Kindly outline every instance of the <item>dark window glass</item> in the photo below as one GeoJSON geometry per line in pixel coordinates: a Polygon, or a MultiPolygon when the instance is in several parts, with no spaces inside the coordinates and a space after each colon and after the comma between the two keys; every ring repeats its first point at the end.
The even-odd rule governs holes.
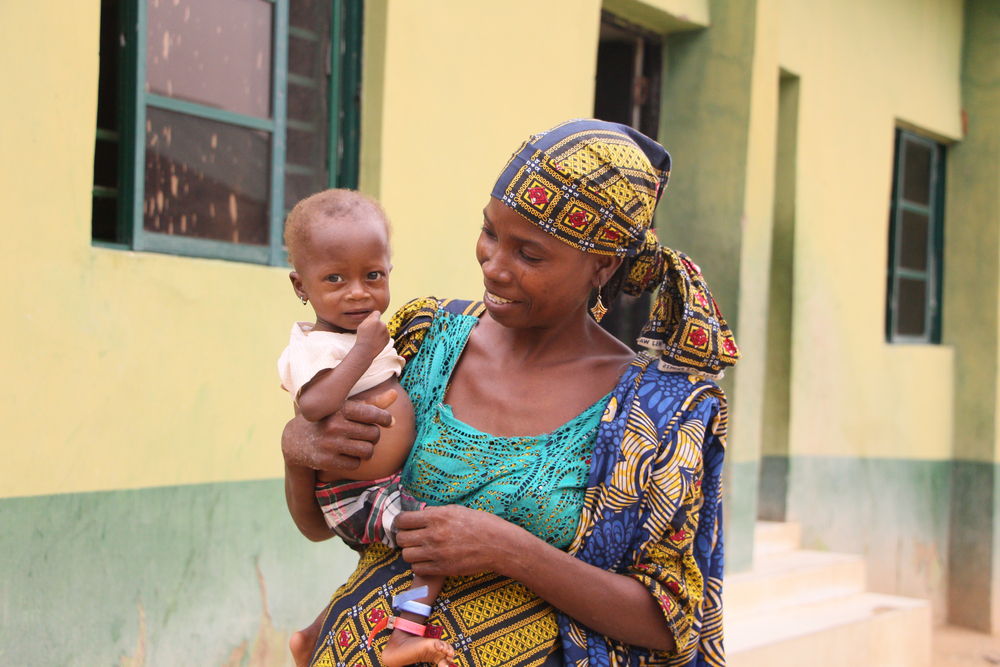
{"type": "Polygon", "coordinates": [[[272,3],[260,0],[147,0],[146,88],[148,92],[261,118],[270,117],[271,83],[272,3]]]}
{"type": "Polygon", "coordinates": [[[93,238],[102,241],[113,242],[117,240],[117,226],[116,222],[117,216],[117,200],[114,198],[94,196],[92,203],[92,216],[93,238]]]}
{"type": "Polygon", "coordinates": [[[893,177],[893,197],[890,207],[890,236],[886,322],[886,333],[888,341],[936,343],[940,341],[941,321],[942,257],[943,231],[942,227],[943,199],[944,147],[928,139],[904,130],[896,130],[895,167],[893,177]]]}
{"type": "Polygon", "coordinates": [[[114,243],[120,240],[117,210],[119,178],[119,151],[120,133],[118,107],[118,97],[120,53],[120,7],[117,0],[109,0],[101,3],[100,52],[98,93],[97,128],[95,143],[92,215],[92,239],[114,243]]]}
{"type": "Polygon", "coordinates": [[[329,97],[328,74],[331,13],[329,3],[321,2],[293,3],[290,9],[288,100],[288,121],[286,153],[285,208],[289,209],[300,199],[328,186],[328,154],[329,146],[327,117],[329,97]]]}
{"type": "Polygon", "coordinates": [[[907,278],[900,278],[898,282],[898,298],[897,333],[906,336],[923,336],[926,332],[925,322],[927,305],[926,281],[907,278]]]}
{"type": "Polygon", "coordinates": [[[116,188],[118,179],[118,140],[109,138],[105,136],[98,136],[95,146],[94,173],[94,185],[109,188],[116,188]]]}
{"type": "Polygon", "coordinates": [[[145,250],[277,264],[285,261],[280,230],[285,213],[297,200],[330,186],[357,187],[360,66],[363,0],[101,0],[100,73],[94,159],[92,238],[145,250]],[[275,52],[276,44],[287,44],[287,52],[275,52]]]}
{"type": "Polygon", "coordinates": [[[149,107],[147,113],[146,158],[143,215],[144,228],[149,231],[255,245],[268,244],[268,172],[270,156],[269,137],[267,133],[149,107]]]}
{"type": "Polygon", "coordinates": [[[101,5],[99,82],[98,91],[99,99],[97,119],[97,127],[112,130],[118,127],[117,91],[119,87],[119,45],[120,37],[119,4],[118,0],[105,0],[101,5]]]}
{"type": "Polygon", "coordinates": [[[929,247],[928,242],[929,222],[928,215],[904,210],[900,216],[899,227],[899,245],[900,249],[899,262],[900,267],[924,272],[928,267],[928,255],[929,247]]]}
{"type": "Polygon", "coordinates": [[[903,198],[909,202],[928,205],[930,198],[932,172],[931,163],[933,150],[931,146],[913,141],[905,140],[904,145],[904,157],[903,198]]]}

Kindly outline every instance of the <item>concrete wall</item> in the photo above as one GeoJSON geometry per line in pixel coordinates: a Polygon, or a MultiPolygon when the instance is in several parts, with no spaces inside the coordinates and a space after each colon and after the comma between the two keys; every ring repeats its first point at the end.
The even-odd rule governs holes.
{"type": "MultiPolygon", "coordinates": [[[[787,438],[763,443],[765,457],[763,487],[787,485],[787,517],[803,522],[808,545],[867,554],[873,589],[933,598],[938,619],[945,617],[948,550],[948,526],[954,422],[962,417],[953,408],[956,351],[951,345],[894,345],[885,343],[886,273],[894,127],[913,127],[947,144],[962,139],[962,73],[963,5],[959,0],[893,1],[873,5],[863,2],[778,2],[777,68],[797,77],[797,124],[795,132],[793,226],[790,263],[792,282],[787,326],[790,332],[787,438]]],[[[946,244],[958,220],[945,219],[946,244]]]]}
{"type": "Polygon", "coordinates": [[[997,405],[998,312],[992,305],[998,303],[1000,272],[1000,62],[996,56],[1000,46],[1000,4],[975,0],[966,3],[962,75],[962,98],[965,139],[949,151],[947,182],[947,222],[944,339],[955,348],[954,443],[955,468],[953,474],[949,613],[953,622],[1000,634],[1000,521],[997,512],[1000,451],[996,421],[997,405]]]}
{"type": "MultiPolygon", "coordinates": [[[[37,664],[40,651],[57,650],[50,663],[210,664],[284,661],[284,636],[309,620],[353,565],[354,554],[331,543],[313,545],[297,535],[283,507],[278,437],[291,409],[273,368],[291,322],[305,313],[287,285],[287,269],[97,248],[90,244],[90,202],[97,95],[99,1],[0,3],[0,78],[18,101],[0,109],[0,178],[7,230],[0,297],[9,315],[0,366],[9,380],[0,398],[5,463],[0,468],[0,524],[4,546],[0,569],[0,663],[37,664]]],[[[475,298],[482,293],[473,245],[493,178],[527,133],[591,112],[600,2],[512,2],[488,11],[471,2],[368,2],[364,82],[362,188],[381,197],[395,224],[393,304],[427,293],[475,298]],[[550,25],[560,23],[563,41],[552,41],[550,25]],[[569,46],[584,56],[566,59],[569,46]]]]}
{"type": "MultiPolygon", "coordinates": [[[[312,545],[297,535],[283,509],[278,435],[290,409],[272,368],[290,322],[305,313],[288,288],[286,269],[98,248],[90,244],[90,194],[97,92],[99,2],[0,2],[0,80],[17,101],[0,108],[0,181],[8,229],[0,295],[9,316],[0,367],[10,379],[0,398],[5,450],[0,476],[0,663],[31,664],[45,646],[53,664],[166,664],[281,663],[288,631],[307,621],[355,562],[353,554],[333,544],[312,545]]],[[[996,322],[992,318],[992,360],[970,385],[969,347],[946,321],[947,346],[891,346],[884,343],[885,274],[893,128],[904,123],[948,142],[962,139],[962,105],[970,112],[970,136],[993,123],[980,152],[955,144],[967,156],[959,173],[978,175],[959,199],[974,197],[962,220],[997,211],[996,71],[968,66],[988,54],[996,14],[987,0],[969,0],[980,30],[971,41],[960,0],[815,0],[606,0],[604,8],[667,35],[661,138],[675,156],[675,173],[659,214],[663,239],[700,261],[743,347],[745,362],[725,382],[734,395],[728,505],[730,566],[747,566],[758,505],[804,523],[809,545],[868,553],[876,588],[932,597],[942,617],[953,528],[981,546],[952,501],[952,488],[990,489],[989,505],[998,506],[996,426],[996,322]],[[975,410],[983,429],[966,432],[966,405],[954,397],[994,388],[975,410]],[[973,488],[952,483],[952,450],[976,467],[973,488]]],[[[515,0],[496,6],[452,0],[370,0],[366,4],[360,187],[381,198],[394,222],[393,304],[426,294],[477,298],[483,289],[472,247],[495,175],[526,134],[591,112],[601,0],[515,0]]],[[[949,269],[947,291],[982,281],[949,269]]],[[[999,571],[994,544],[981,560],[999,571]]],[[[995,287],[999,277],[994,264],[980,263],[995,287]]],[[[976,247],[972,232],[956,248],[976,247]]]]}

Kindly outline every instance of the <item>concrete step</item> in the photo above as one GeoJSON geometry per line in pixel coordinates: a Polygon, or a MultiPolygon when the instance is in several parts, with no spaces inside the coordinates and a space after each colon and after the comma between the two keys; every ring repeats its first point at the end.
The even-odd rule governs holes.
{"type": "Polygon", "coordinates": [[[752,570],[728,575],[724,583],[725,611],[727,619],[798,604],[804,604],[861,593],[865,590],[865,564],[862,557],[856,555],[800,550],[774,553],[766,557],[756,558],[752,570]]]}
{"type": "Polygon", "coordinates": [[[726,635],[727,664],[731,667],[863,667],[928,667],[931,663],[931,609],[928,601],[869,593],[859,594],[761,611],[754,614],[727,617],[725,629],[726,635]]]}
{"type": "Polygon", "coordinates": [[[769,556],[776,553],[783,553],[799,549],[801,542],[801,528],[798,523],[784,522],[758,521],[755,526],[754,543],[754,553],[755,559],[769,556]]]}

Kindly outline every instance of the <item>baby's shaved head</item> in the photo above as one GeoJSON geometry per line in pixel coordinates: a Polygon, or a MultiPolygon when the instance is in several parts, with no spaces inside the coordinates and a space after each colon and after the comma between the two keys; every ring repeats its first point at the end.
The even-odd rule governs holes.
{"type": "Polygon", "coordinates": [[[387,239],[389,235],[389,223],[385,212],[377,201],[357,191],[345,189],[329,189],[312,195],[298,202],[289,213],[285,222],[284,241],[287,248],[290,263],[298,269],[296,258],[302,255],[301,250],[309,241],[310,232],[317,225],[343,221],[366,221],[377,219],[384,225],[387,239]]]}

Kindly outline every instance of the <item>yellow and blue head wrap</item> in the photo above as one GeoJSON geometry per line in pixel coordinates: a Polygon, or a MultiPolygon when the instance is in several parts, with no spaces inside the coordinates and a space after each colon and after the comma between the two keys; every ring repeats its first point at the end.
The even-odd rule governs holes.
{"type": "Polygon", "coordinates": [[[660,353],[660,368],[692,372],[716,378],[739,359],[739,352],[732,333],[713,298],[699,268],[685,255],[660,245],[653,226],[653,212],[670,176],[671,160],[668,152],[657,142],[628,126],[596,120],[573,120],[529,138],[510,159],[493,188],[492,195],[532,223],[566,243],[585,252],[628,258],[623,290],[632,295],[658,289],[649,318],[640,335],[639,344],[660,353]]]}

